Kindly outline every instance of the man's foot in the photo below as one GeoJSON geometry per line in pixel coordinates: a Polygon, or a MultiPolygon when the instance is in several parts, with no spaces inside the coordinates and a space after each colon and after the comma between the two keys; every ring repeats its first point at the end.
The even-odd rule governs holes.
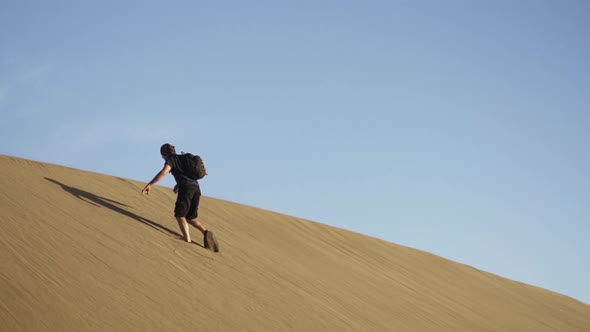
{"type": "Polygon", "coordinates": [[[207,229],[204,233],[204,247],[209,250],[211,250],[215,252],[219,252],[219,247],[217,242],[212,232],[208,230],[207,229]]]}

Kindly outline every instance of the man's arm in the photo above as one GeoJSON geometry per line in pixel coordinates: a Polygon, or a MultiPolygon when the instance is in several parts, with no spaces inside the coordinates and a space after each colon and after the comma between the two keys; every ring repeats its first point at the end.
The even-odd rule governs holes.
{"type": "Polygon", "coordinates": [[[171,166],[167,164],[166,164],[160,172],[156,174],[156,175],[144,188],[141,193],[144,194],[144,193],[148,195],[152,185],[155,184],[164,178],[171,170],[171,166]]]}

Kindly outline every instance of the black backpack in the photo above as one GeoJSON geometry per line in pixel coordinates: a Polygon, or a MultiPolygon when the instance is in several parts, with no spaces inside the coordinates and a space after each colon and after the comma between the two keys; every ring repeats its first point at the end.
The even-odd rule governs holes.
{"type": "Polygon", "coordinates": [[[179,156],[179,158],[183,174],[188,177],[195,180],[199,180],[206,176],[207,174],[203,160],[200,156],[182,152],[179,156]]]}

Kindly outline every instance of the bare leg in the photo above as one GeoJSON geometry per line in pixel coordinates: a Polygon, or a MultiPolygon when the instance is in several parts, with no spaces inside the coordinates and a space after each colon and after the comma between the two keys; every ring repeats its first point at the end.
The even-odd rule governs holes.
{"type": "Polygon", "coordinates": [[[212,232],[208,231],[205,226],[201,223],[195,218],[196,219],[193,219],[187,220],[187,222],[202,232],[204,237],[203,242],[205,248],[212,251],[217,252],[219,251],[219,246],[212,232]]]}
{"type": "Polygon", "coordinates": [[[205,226],[196,219],[191,219],[186,221],[194,227],[198,229],[203,233],[207,230],[205,226]]]}
{"type": "Polygon", "coordinates": [[[189,230],[186,218],[182,217],[178,217],[175,219],[177,219],[180,229],[184,237],[185,241],[190,243],[191,241],[190,237],[189,230]]]}

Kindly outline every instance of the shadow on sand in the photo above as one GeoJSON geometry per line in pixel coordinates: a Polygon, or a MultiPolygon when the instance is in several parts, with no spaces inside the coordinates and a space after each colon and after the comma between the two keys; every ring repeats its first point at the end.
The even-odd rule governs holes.
{"type": "MultiPolygon", "coordinates": [[[[44,179],[60,186],[64,190],[74,196],[90,204],[100,207],[105,207],[119,213],[153,228],[168,235],[173,235],[180,239],[183,239],[181,235],[155,222],[142,217],[123,208],[129,208],[129,206],[120,202],[93,194],[83,190],[69,186],[50,178],[44,177],[44,179]]],[[[198,245],[198,243],[192,242],[198,245]]]]}

